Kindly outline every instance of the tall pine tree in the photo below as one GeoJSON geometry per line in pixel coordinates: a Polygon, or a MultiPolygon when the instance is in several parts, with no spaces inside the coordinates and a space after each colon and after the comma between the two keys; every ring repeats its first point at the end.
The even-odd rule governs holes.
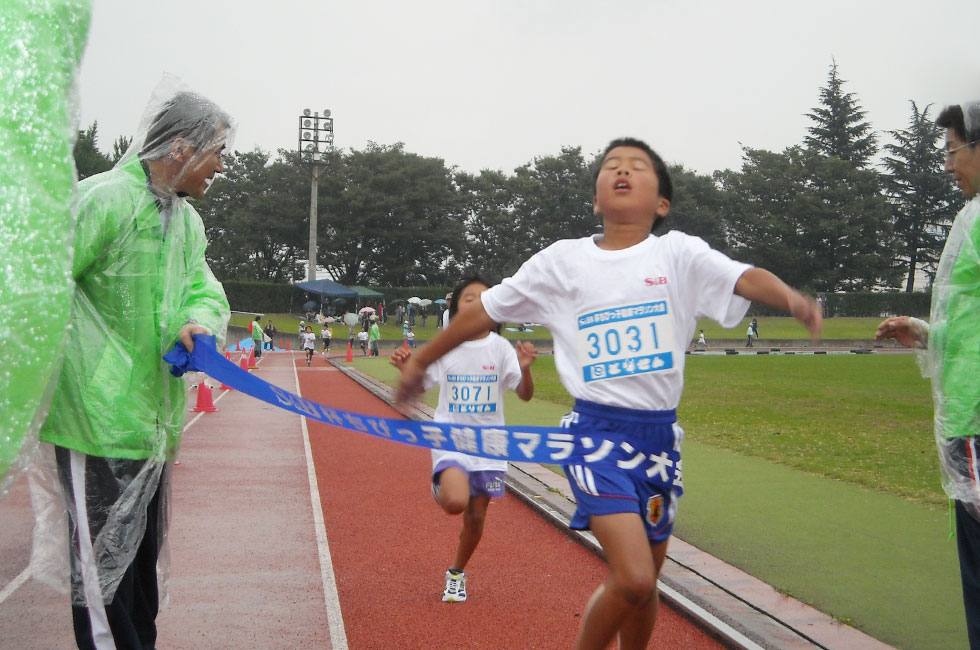
{"type": "Polygon", "coordinates": [[[921,112],[913,100],[908,128],[889,132],[896,142],[883,146],[887,155],[883,162],[888,174],[884,179],[884,189],[891,205],[895,246],[896,261],[906,276],[905,291],[914,291],[916,270],[921,268],[932,278],[950,225],[956,211],[957,193],[950,177],[943,172],[944,154],[937,144],[944,132],[930,120],[928,105],[921,112]]]}
{"type": "Polygon", "coordinates": [[[881,191],[881,175],[869,164],[877,152],[877,139],[854,94],[843,90],[845,81],[839,77],[837,63],[832,62],[827,85],[820,90],[820,104],[806,114],[814,121],[805,140],[805,154],[801,159],[805,171],[804,188],[818,212],[811,216],[819,222],[813,233],[818,239],[812,244],[817,248],[816,262],[826,280],[837,290],[864,290],[897,285],[900,278],[892,262],[891,227],[887,203],[881,191]]]}
{"type": "Polygon", "coordinates": [[[847,82],[839,77],[837,64],[833,61],[828,77],[827,86],[820,90],[820,106],[815,107],[807,115],[816,123],[807,129],[810,135],[805,138],[805,143],[808,148],[827,157],[833,156],[845,161],[849,161],[859,168],[865,168],[877,151],[876,137],[853,93],[844,92],[843,85],[847,82]]]}
{"type": "Polygon", "coordinates": [[[87,130],[79,130],[77,139],[74,146],[73,154],[79,180],[112,169],[113,162],[98,149],[98,142],[97,121],[94,121],[87,130]]]}

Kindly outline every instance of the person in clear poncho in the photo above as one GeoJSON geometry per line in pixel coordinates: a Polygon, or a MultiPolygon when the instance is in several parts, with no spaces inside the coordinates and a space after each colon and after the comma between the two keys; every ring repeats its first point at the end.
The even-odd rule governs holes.
{"type": "Polygon", "coordinates": [[[185,384],[171,375],[161,357],[180,339],[190,350],[192,333],[211,333],[223,340],[230,312],[225,294],[205,262],[206,239],[202,220],[187,199],[202,199],[215,175],[223,170],[221,156],[233,130],[231,118],[210,100],[180,88],[177,81],[168,77],[156,90],[129,151],[112,170],[80,181],[72,275],[75,281],[66,354],[48,416],[39,433],[49,464],[37,468],[32,495],[38,517],[32,563],[36,577],[50,582],[59,549],[69,548],[71,596],[76,643],[81,647],[154,647],[160,591],[165,585],[170,470],[177,451],[185,410],[185,384]],[[67,514],[67,537],[59,520],[67,514]],[[158,585],[157,562],[165,572],[158,585]],[[61,502],[49,498],[61,491],[61,502]]]}
{"type": "Polygon", "coordinates": [[[944,490],[955,503],[956,533],[968,630],[971,648],[980,648],[980,446],[977,441],[980,436],[980,101],[945,107],[936,123],[946,129],[946,172],[952,174],[957,185],[969,200],[955,218],[942,253],[932,289],[930,323],[905,316],[884,320],[877,328],[876,339],[894,338],[906,346],[920,348],[919,356],[924,376],[930,377],[934,402],[934,432],[938,448],[944,490]]]}

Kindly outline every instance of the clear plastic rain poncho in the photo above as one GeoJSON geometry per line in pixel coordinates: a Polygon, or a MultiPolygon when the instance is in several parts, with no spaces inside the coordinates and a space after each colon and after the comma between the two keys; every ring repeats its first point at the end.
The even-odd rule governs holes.
{"type": "Polygon", "coordinates": [[[5,0],[0,5],[0,311],[0,339],[4,346],[0,380],[0,499],[26,467],[37,445],[37,432],[45,416],[62,354],[73,284],[71,276],[72,212],[74,185],[73,143],[76,135],[73,86],[88,31],[91,0],[5,0]]]}
{"type": "MultiPolygon", "coordinates": [[[[980,436],[980,195],[973,197],[956,216],[942,254],[933,286],[928,347],[919,353],[924,376],[931,377],[934,403],[934,431],[939,451],[944,489],[950,497],[963,503],[975,518],[980,519],[980,492],[976,477],[970,478],[980,460],[967,454],[965,436],[980,436]]],[[[968,141],[976,140],[980,135],[980,103],[963,104],[968,141]]]]}
{"type": "Polygon", "coordinates": [[[185,415],[185,381],[172,377],[161,357],[172,348],[182,327],[197,323],[224,340],[229,312],[225,294],[206,264],[204,223],[186,198],[201,198],[221,168],[220,153],[232,138],[233,121],[217,106],[168,75],[155,90],[129,150],[112,170],[80,181],[72,276],[76,282],[65,357],[48,416],[39,433],[43,443],[32,473],[32,496],[37,518],[32,568],[35,577],[54,586],[63,585],[70,566],[73,604],[110,602],[147,529],[147,505],[158,495],[161,515],[155,523],[160,549],[161,590],[166,594],[169,469],[176,454],[185,415]],[[72,561],[66,562],[70,536],[72,561]]]}

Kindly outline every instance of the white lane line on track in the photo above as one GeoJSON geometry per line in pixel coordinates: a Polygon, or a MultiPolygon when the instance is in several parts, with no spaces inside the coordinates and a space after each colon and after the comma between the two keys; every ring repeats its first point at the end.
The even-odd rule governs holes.
{"type": "Polygon", "coordinates": [[[0,593],[0,605],[16,591],[19,587],[25,583],[30,576],[30,567],[27,567],[5,587],[0,593]]]}
{"type": "Polygon", "coordinates": [[[727,640],[741,650],[765,650],[763,646],[758,644],[739,632],[731,626],[661,581],[658,581],[659,592],[676,606],[697,619],[705,623],[716,631],[722,633],[727,640]]]}
{"type": "MultiPolygon", "coordinates": [[[[182,430],[182,434],[184,433],[204,415],[204,412],[198,412],[196,416],[195,416],[186,424],[182,430]]],[[[221,399],[227,394],[231,392],[231,390],[224,390],[219,396],[213,399],[213,404],[217,406],[217,402],[221,399]]],[[[262,360],[260,357],[256,362],[256,367],[261,365],[262,360]]],[[[212,388],[213,391],[217,389],[212,388]]]]}
{"type": "MultiPolygon", "coordinates": [[[[184,427],[182,430],[182,435],[188,431],[193,424],[194,424],[203,416],[205,412],[198,412],[184,427]]],[[[225,390],[217,397],[213,399],[213,404],[215,405],[227,394],[232,391],[228,390],[225,390]]]]}
{"type": "MultiPolygon", "coordinates": [[[[311,493],[311,498],[321,571],[321,575],[332,650],[349,650],[336,584],[323,517],[317,479],[313,462],[306,417],[300,417],[311,493]]],[[[296,386],[296,394],[302,397],[296,367],[295,356],[291,351],[290,355],[296,386]]]]}

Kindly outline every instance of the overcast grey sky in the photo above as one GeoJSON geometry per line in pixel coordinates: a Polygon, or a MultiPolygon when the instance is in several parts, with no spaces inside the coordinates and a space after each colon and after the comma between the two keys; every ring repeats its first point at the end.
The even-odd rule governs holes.
{"type": "Polygon", "coordinates": [[[810,121],[803,115],[816,105],[834,57],[847,90],[855,93],[877,132],[906,128],[912,101],[936,107],[980,96],[980,56],[976,51],[976,25],[980,23],[978,0],[907,1],[637,1],[621,3],[577,0],[379,0],[327,1],[95,0],[89,39],[80,74],[80,125],[98,120],[102,149],[108,149],[117,135],[133,133],[152,90],[165,71],[178,75],[196,90],[214,99],[240,121],[235,150],[295,148],[298,116],[304,108],[333,110],[337,148],[363,148],[369,140],[387,145],[401,140],[409,151],[437,157],[472,173],[487,168],[509,171],[537,156],[557,153],[563,145],[582,146],[586,155],[599,150],[612,138],[627,135],[644,138],[667,159],[703,173],[740,166],[742,145],[779,151],[802,140],[810,121]]]}

